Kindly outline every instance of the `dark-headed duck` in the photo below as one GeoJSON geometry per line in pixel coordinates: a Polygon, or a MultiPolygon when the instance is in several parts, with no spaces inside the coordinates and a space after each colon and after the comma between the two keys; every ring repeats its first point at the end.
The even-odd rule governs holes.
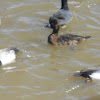
{"type": "MultiPolygon", "coordinates": [[[[66,24],[71,20],[72,16],[71,12],[69,10],[67,1],[69,0],[61,0],[61,5],[62,3],[61,8],[58,12],[54,14],[49,18],[49,22],[56,18],[58,21],[60,26],[62,26],[66,24]]],[[[51,24],[50,23],[42,28],[45,28],[43,29],[47,28],[51,28],[51,24]]]]}
{"type": "Polygon", "coordinates": [[[0,65],[5,65],[11,63],[15,60],[17,55],[16,54],[20,51],[16,48],[4,48],[6,49],[1,49],[0,52],[0,65]]]}
{"type": "Polygon", "coordinates": [[[87,68],[89,69],[84,69],[80,71],[76,71],[76,73],[74,73],[74,76],[80,77],[84,77],[91,80],[94,79],[100,79],[100,68],[87,68]]]}
{"type": "Polygon", "coordinates": [[[92,36],[82,36],[70,34],[66,34],[60,35],[58,34],[60,27],[59,23],[57,19],[52,19],[54,20],[50,21],[51,27],[53,30],[53,32],[49,35],[48,39],[48,43],[52,44],[53,45],[75,45],[81,42],[86,40],[87,39],[91,37],[92,36]]]}

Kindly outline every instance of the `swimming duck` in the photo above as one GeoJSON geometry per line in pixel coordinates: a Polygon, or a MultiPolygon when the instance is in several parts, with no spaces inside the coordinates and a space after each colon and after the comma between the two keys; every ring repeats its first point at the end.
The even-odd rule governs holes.
{"type": "Polygon", "coordinates": [[[94,79],[100,79],[100,68],[87,68],[89,69],[84,69],[80,71],[76,71],[78,72],[74,73],[74,76],[80,77],[84,77],[91,80],[94,79]]]}
{"type": "Polygon", "coordinates": [[[6,49],[1,49],[0,52],[0,65],[5,65],[11,63],[16,59],[17,55],[16,54],[20,51],[16,48],[4,48],[6,49]]]}
{"type": "Polygon", "coordinates": [[[69,12],[68,3],[67,4],[68,0],[61,0],[61,5],[62,3],[61,8],[57,13],[56,13],[52,15],[49,19],[49,24],[43,27],[44,29],[47,28],[51,28],[51,26],[50,21],[51,21],[56,18],[57,20],[58,18],[59,25],[62,26],[68,23],[71,19],[72,15],[70,11],[69,12]]]}
{"type": "Polygon", "coordinates": [[[60,27],[58,20],[59,19],[52,19],[52,21],[50,21],[51,27],[53,30],[53,31],[48,37],[48,43],[52,44],[53,45],[75,45],[81,42],[86,40],[87,39],[91,37],[92,36],[84,36],[86,37],[77,35],[70,34],[66,34],[60,35],[58,34],[60,27]]]}

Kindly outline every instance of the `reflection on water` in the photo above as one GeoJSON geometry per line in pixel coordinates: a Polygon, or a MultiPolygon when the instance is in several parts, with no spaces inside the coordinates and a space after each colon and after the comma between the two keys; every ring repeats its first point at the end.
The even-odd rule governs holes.
{"type": "Polygon", "coordinates": [[[67,26],[67,28],[60,30],[60,33],[68,33],[86,36],[87,35],[93,36],[89,40],[74,47],[64,46],[53,46],[47,43],[47,37],[52,31],[51,29],[47,29],[43,30],[42,27],[48,23],[49,16],[57,11],[60,7],[60,1],[54,0],[7,0],[6,2],[2,0],[0,3],[0,14],[1,22],[0,29],[0,48],[12,47],[16,47],[20,48],[23,52],[18,58],[15,63],[0,67],[0,98],[4,100],[8,99],[14,99],[23,100],[21,99],[30,100],[41,100],[39,99],[48,100],[81,100],[99,100],[100,94],[100,85],[99,81],[90,82],[86,82],[84,78],[78,78],[73,76],[73,73],[77,70],[98,66],[100,66],[100,41],[99,37],[100,37],[99,31],[100,21],[100,0],[69,0],[69,6],[72,13],[73,18],[71,22],[67,26]],[[22,70],[29,70],[27,71],[20,71],[22,70]]]}

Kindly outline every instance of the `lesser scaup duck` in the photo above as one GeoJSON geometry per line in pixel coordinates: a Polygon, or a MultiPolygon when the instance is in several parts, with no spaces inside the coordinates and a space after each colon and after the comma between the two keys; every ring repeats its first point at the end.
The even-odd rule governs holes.
{"type": "Polygon", "coordinates": [[[58,34],[60,27],[58,20],[59,19],[53,19],[50,23],[51,25],[52,30],[53,28],[53,32],[49,35],[48,39],[48,43],[52,44],[53,45],[75,45],[81,42],[86,40],[87,39],[91,37],[92,36],[84,36],[86,37],[77,35],[70,34],[66,34],[60,35],[58,34]]]}
{"type": "Polygon", "coordinates": [[[16,48],[4,48],[6,49],[1,49],[0,52],[0,65],[5,65],[11,63],[16,59],[17,55],[16,54],[20,51],[16,48]]]}
{"type": "Polygon", "coordinates": [[[87,68],[89,69],[84,69],[80,71],[76,71],[78,72],[74,73],[74,76],[80,77],[84,77],[91,80],[94,79],[100,79],[100,68],[87,68]]]}
{"type": "Polygon", "coordinates": [[[43,27],[44,29],[47,28],[51,28],[51,26],[50,21],[51,21],[56,18],[57,20],[58,18],[59,25],[62,26],[66,24],[71,20],[72,16],[71,12],[69,10],[67,1],[69,0],[61,0],[61,5],[62,3],[61,8],[57,13],[52,15],[49,19],[49,24],[43,27]]]}

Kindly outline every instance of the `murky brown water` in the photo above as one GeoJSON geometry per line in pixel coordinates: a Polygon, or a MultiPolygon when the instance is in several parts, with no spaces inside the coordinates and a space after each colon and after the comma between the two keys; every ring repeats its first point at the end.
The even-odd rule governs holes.
{"type": "Polygon", "coordinates": [[[72,13],[73,18],[71,22],[68,24],[66,29],[61,29],[60,32],[64,34],[66,33],[70,33],[74,34],[83,35],[83,36],[88,35],[93,36],[85,42],[76,46],[73,51],[70,46],[53,46],[47,43],[47,36],[53,31],[50,29],[42,29],[42,27],[48,23],[48,19],[51,14],[57,11],[60,7],[60,0],[4,0],[0,0],[0,16],[2,21],[2,25],[0,27],[0,49],[8,47],[17,47],[23,51],[23,53],[19,55],[17,61],[14,63],[4,66],[0,67],[0,100],[100,100],[100,81],[85,83],[84,78],[78,78],[73,76],[73,73],[77,70],[98,66],[100,66],[100,32],[99,34],[100,28],[100,0],[69,0],[69,7],[72,13]],[[20,72],[20,70],[29,70],[26,72],[20,72]]]}

